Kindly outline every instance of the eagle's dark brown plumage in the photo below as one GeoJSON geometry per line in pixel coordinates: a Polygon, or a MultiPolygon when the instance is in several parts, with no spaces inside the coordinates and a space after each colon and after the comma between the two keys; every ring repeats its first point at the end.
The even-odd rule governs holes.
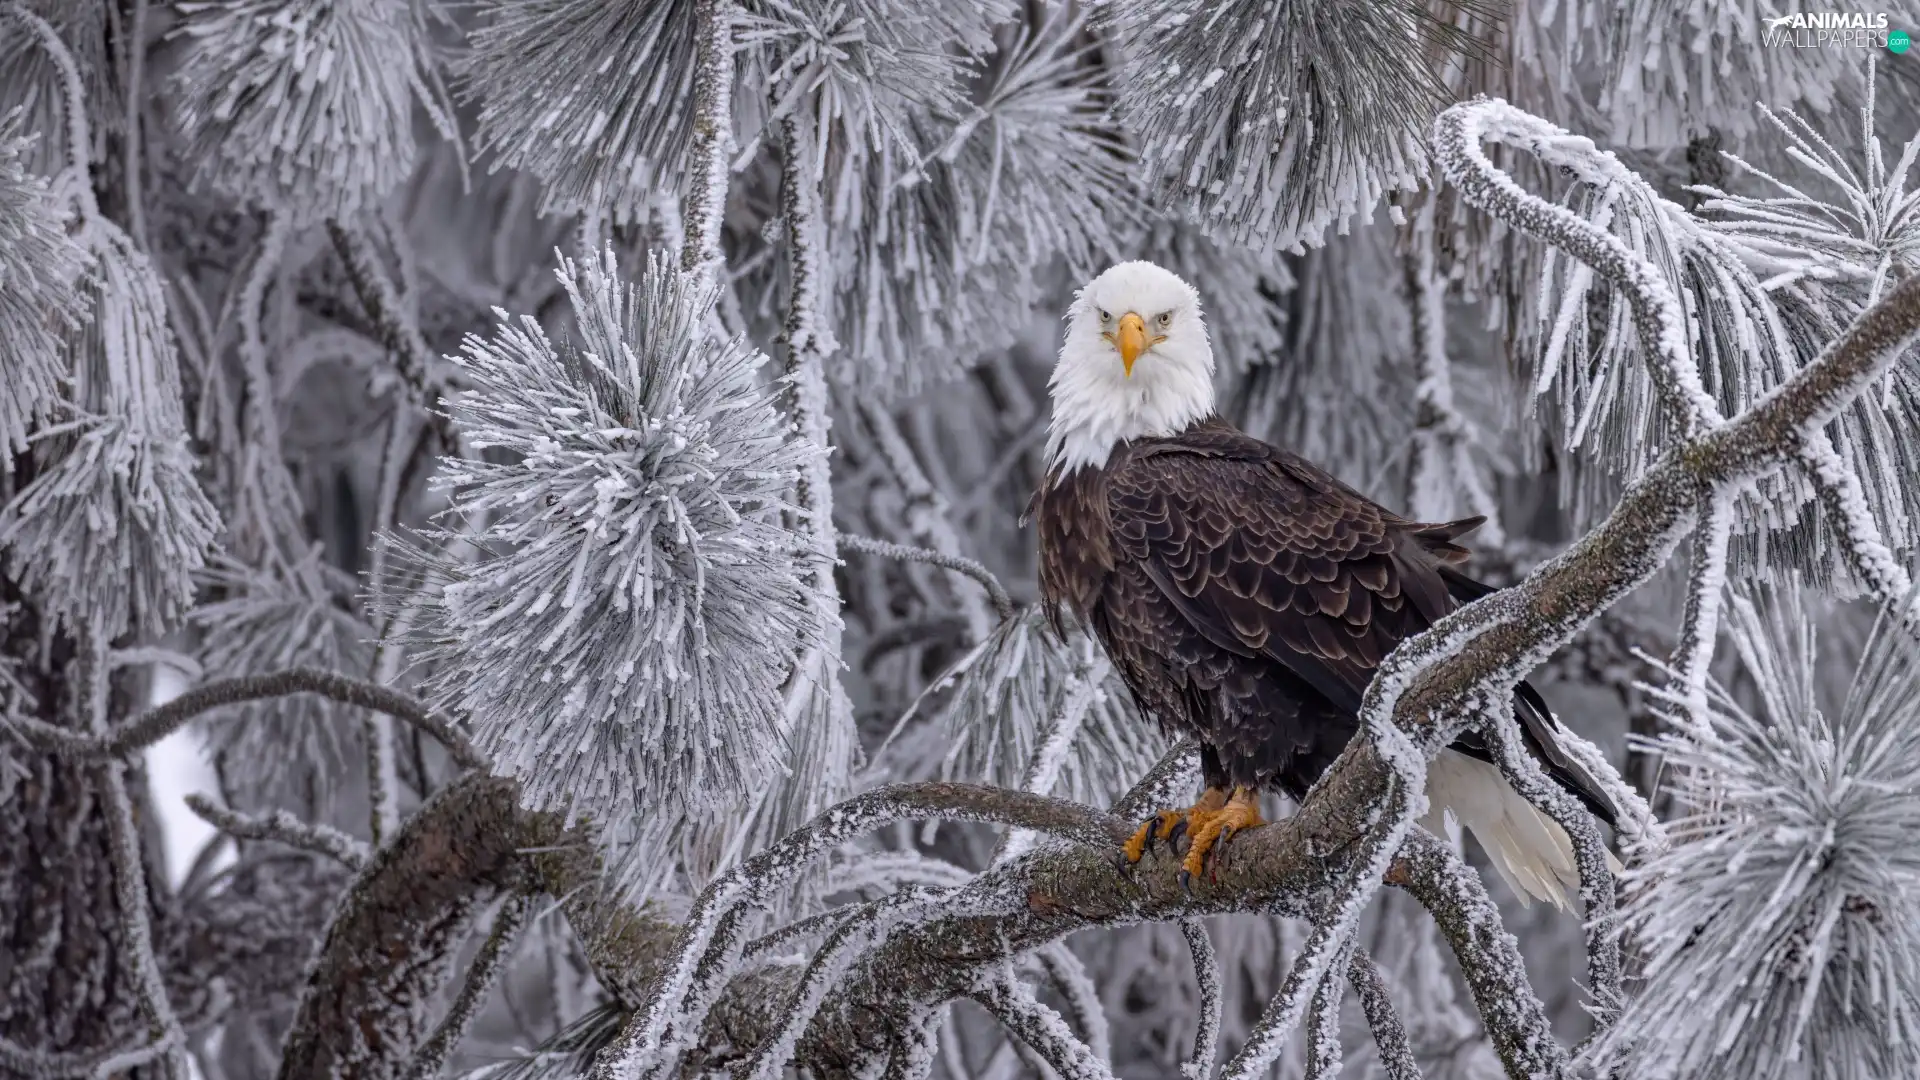
{"type": "MultiPolygon", "coordinates": [[[[1115,445],[1104,464],[1052,470],[1029,506],[1040,532],[1040,585],[1051,618],[1070,610],[1095,634],[1142,707],[1173,733],[1196,736],[1201,745],[1202,778],[1211,790],[1277,788],[1299,799],[1355,735],[1361,696],[1383,658],[1401,641],[1425,629],[1455,606],[1491,591],[1460,572],[1470,553],[1456,542],[1482,520],[1419,524],[1394,515],[1305,460],[1208,417],[1169,437],[1135,439],[1115,445]]],[[[1556,745],[1553,720],[1533,687],[1520,685],[1515,708],[1528,746],[1553,778],[1611,824],[1614,812],[1602,789],[1556,745]]],[[[1472,758],[1489,759],[1479,735],[1469,733],[1450,748],[1472,758]]]]}

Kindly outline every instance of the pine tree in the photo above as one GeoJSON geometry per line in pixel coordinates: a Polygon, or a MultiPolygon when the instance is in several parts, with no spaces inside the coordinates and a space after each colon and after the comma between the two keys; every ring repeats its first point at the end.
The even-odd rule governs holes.
{"type": "Polygon", "coordinates": [[[1914,553],[1920,542],[1920,85],[1884,45],[1769,46],[1761,5],[1211,0],[106,0],[0,0],[0,806],[0,1074],[31,1076],[734,1076],[1063,1077],[1897,1076],[1920,1072],[1920,869],[1912,860],[1914,553]],[[1112,261],[1146,257],[1201,288],[1231,418],[1424,521],[1482,514],[1474,573],[1505,588],[1397,651],[1370,688],[1350,754],[1190,892],[1165,858],[1116,871],[1116,837],[1194,779],[1194,747],[1165,741],[1084,629],[1042,619],[1022,510],[1041,473],[1047,374],[1071,291],[1112,261]],[[1467,726],[1479,727],[1513,782],[1575,838],[1584,919],[1526,910],[1452,841],[1417,828],[1427,759],[1467,726]],[[1542,685],[1631,813],[1611,840],[1520,753],[1501,702],[1522,676],[1542,685]],[[147,751],[173,737],[208,756],[217,788],[181,802],[151,793],[147,751]],[[185,810],[217,830],[203,850],[176,851],[165,827],[185,810]],[[1610,843],[1631,867],[1617,892],[1603,862],[1610,843]]]}

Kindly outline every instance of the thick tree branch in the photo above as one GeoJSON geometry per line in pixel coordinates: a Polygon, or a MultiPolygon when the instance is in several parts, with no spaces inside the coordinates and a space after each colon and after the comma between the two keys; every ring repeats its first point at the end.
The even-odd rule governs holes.
{"type": "Polygon", "coordinates": [[[201,684],[162,705],[149,709],[104,735],[84,735],[25,717],[11,717],[1,721],[38,749],[96,760],[128,755],[153,745],[197,716],[223,706],[302,693],[316,694],[342,703],[378,711],[407,722],[433,736],[447,747],[455,761],[467,768],[482,768],[487,763],[452,719],[407,694],[335,672],[306,668],[296,668],[264,675],[243,676],[201,684]]]}

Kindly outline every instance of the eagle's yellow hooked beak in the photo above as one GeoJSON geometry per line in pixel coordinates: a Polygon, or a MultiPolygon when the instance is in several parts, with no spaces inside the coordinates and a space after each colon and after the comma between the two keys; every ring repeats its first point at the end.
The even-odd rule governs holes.
{"type": "Polygon", "coordinates": [[[1137,312],[1128,312],[1121,316],[1116,330],[1110,337],[1120,353],[1126,376],[1130,377],[1132,369],[1137,359],[1149,346],[1144,320],[1137,312]]]}

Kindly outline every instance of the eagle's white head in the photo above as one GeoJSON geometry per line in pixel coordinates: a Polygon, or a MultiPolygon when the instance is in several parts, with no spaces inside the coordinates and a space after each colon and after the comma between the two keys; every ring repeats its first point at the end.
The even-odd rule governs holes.
{"type": "Polygon", "coordinates": [[[1068,473],[1084,465],[1103,466],[1115,444],[1138,438],[1172,435],[1214,412],[1214,361],[1196,290],[1174,273],[1147,261],[1131,261],[1112,266],[1080,290],[1068,312],[1066,336],[1049,384],[1052,406],[1047,455],[1050,467],[1068,473]]]}

